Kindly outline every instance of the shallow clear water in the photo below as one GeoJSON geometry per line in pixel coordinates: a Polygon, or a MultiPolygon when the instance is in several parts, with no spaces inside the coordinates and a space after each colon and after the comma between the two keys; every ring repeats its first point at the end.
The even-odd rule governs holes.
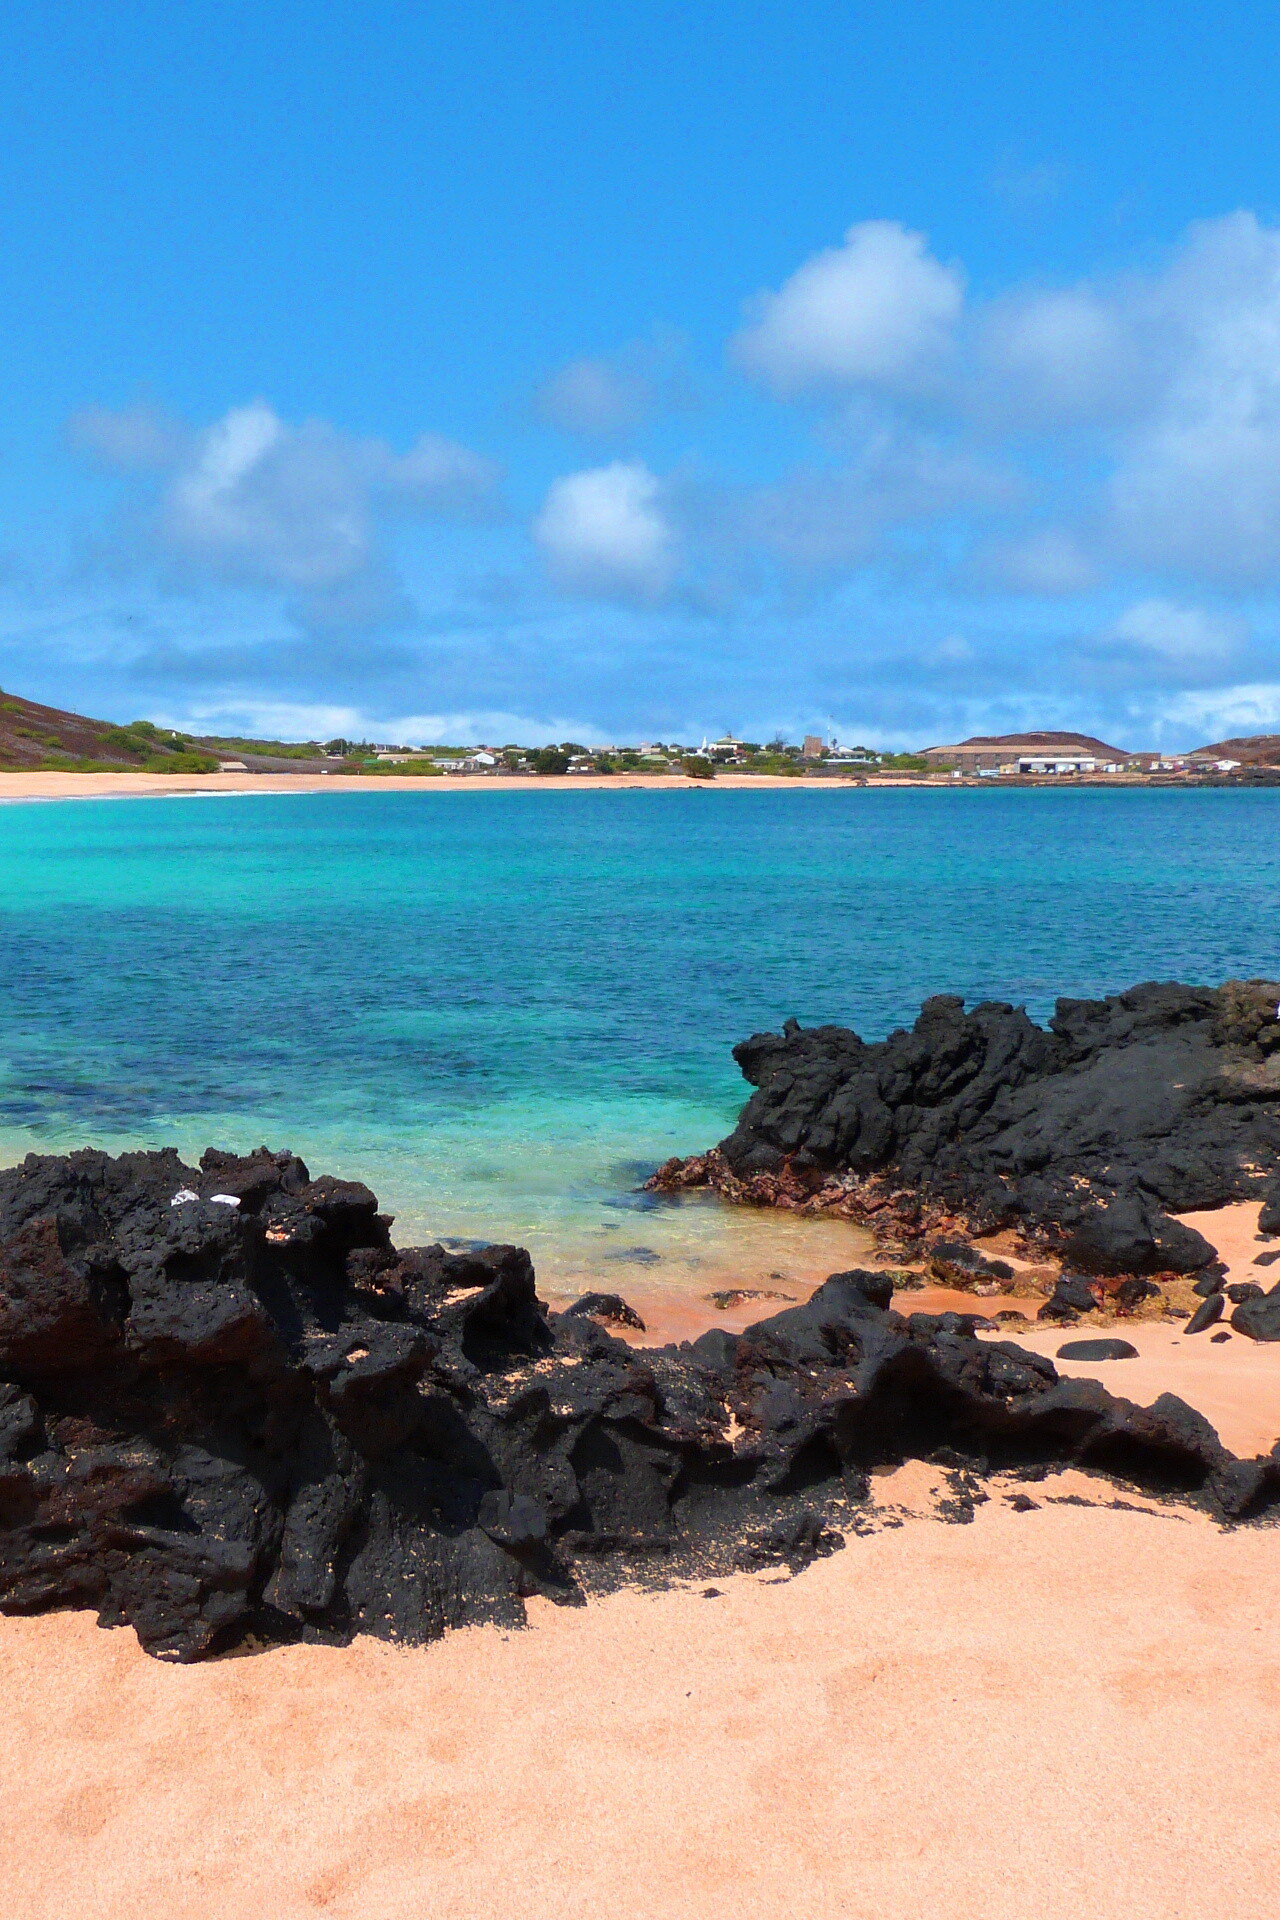
{"type": "MultiPolygon", "coordinates": [[[[400,1218],[396,1237],[511,1238],[534,1245],[544,1272],[614,1274],[625,1288],[676,1270],[731,1271],[758,1244],[760,1221],[702,1201],[656,1206],[633,1189],[657,1160],[708,1145],[727,1131],[747,1091],[729,1054],[735,1040],[786,1019],[850,1022],[871,1038],[911,1019],[929,992],[1018,1000],[1043,1017],[1057,994],[1102,994],[1151,976],[1202,981],[1280,972],[1280,792],[829,790],[302,794],[0,805],[0,1160],[77,1145],[292,1145],[317,1169],[365,1177],[400,1218]]],[[[789,1246],[799,1267],[839,1255],[839,1230],[769,1221],[770,1247],[789,1246]]]]}

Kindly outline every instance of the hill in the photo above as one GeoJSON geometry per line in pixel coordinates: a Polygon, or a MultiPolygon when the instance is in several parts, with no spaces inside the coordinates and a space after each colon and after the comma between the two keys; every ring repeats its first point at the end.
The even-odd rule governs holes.
{"type": "Polygon", "coordinates": [[[975,736],[955,744],[954,748],[937,747],[921,750],[933,753],[986,748],[1006,748],[1051,753],[1055,750],[1091,753],[1104,760],[1125,760],[1132,757],[1130,750],[1117,748],[1094,737],[1075,732],[1038,730],[1017,732],[999,736],[975,736]]]}
{"type": "Polygon", "coordinates": [[[117,770],[190,772],[215,771],[221,758],[234,757],[256,771],[289,770],[306,771],[326,764],[319,746],[194,736],[139,720],[123,725],[44,705],[0,690],[0,771],[117,770]]]}
{"type": "Polygon", "coordinates": [[[178,754],[191,752],[187,742],[144,721],[126,727],[37,703],[6,692],[0,692],[0,767],[10,770],[54,769],[90,763],[102,767],[135,769],[151,760],[170,761],[178,754]]]}
{"type": "Polygon", "coordinates": [[[1260,762],[1271,763],[1280,762],[1280,734],[1270,734],[1232,737],[1195,750],[1198,754],[1215,756],[1219,758],[1232,758],[1245,762],[1260,762]]]}

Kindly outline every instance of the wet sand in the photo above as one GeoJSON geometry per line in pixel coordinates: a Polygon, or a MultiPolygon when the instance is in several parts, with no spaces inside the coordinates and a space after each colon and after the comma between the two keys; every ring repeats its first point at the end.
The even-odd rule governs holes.
{"type": "MultiPolygon", "coordinates": [[[[935,1914],[974,1920],[1229,1920],[1270,1911],[1280,1867],[1280,1616],[1274,1604],[1280,1531],[1221,1532],[1201,1515],[1110,1509],[1114,1489],[1071,1472],[1024,1489],[1039,1505],[1019,1514],[999,1486],[968,1527],[913,1519],[860,1540],[793,1580],[772,1573],[720,1581],[721,1595],[624,1593],[570,1612],[539,1604],[527,1633],[469,1630],[422,1650],[294,1648],[183,1669],[147,1660],[128,1631],[100,1632],[87,1614],[0,1621],[0,1753],[9,1790],[0,1804],[6,1911],[15,1920],[303,1920],[420,1920],[425,1913],[467,1920],[589,1920],[619,1912],[639,1920],[919,1920],[935,1914]]],[[[886,1519],[929,1510],[942,1490],[937,1473],[916,1465],[876,1483],[886,1519]]]]}

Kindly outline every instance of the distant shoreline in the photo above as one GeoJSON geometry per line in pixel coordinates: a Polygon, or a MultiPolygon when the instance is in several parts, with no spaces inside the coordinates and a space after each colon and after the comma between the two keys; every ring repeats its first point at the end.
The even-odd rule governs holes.
{"type": "Polygon", "coordinates": [[[1243,787],[1247,784],[1222,778],[1126,776],[1091,777],[1038,776],[992,781],[975,777],[925,776],[854,777],[720,774],[711,782],[681,775],[543,776],[445,775],[441,777],[222,773],[198,775],[167,775],[130,772],[110,773],[8,772],[0,774],[0,804],[44,800],[268,793],[283,794],[389,791],[422,793],[580,791],[794,790],[825,791],[914,789],[924,791],[1036,789],[1065,790],[1129,790],[1146,788],[1243,787]]]}

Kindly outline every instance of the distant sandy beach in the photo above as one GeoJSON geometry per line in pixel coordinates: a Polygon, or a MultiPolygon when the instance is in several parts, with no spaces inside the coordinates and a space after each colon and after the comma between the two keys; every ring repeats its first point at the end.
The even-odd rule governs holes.
{"type": "Polygon", "coordinates": [[[790,777],[762,775],[719,775],[712,781],[690,779],[682,775],[538,776],[447,775],[439,777],[220,773],[205,775],[153,775],[133,772],[81,774],[56,772],[0,773],[0,801],[107,797],[130,798],[183,794],[300,793],[407,791],[437,794],[456,792],[622,791],[627,790],[674,791],[760,788],[842,790],[869,785],[889,787],[924,784],[918,781],[790,777]]]}

